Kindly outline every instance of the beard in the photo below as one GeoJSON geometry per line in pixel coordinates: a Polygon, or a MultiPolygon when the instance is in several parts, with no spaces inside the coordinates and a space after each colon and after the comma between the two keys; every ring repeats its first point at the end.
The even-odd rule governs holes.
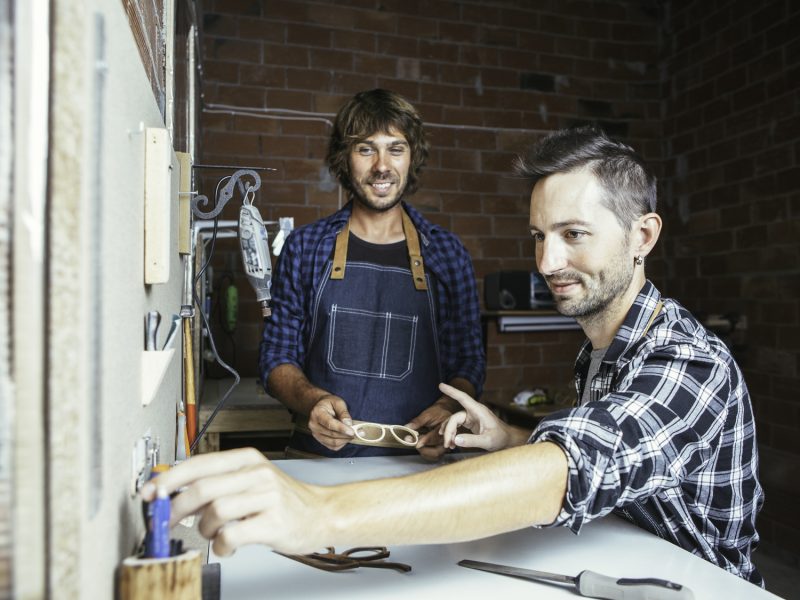
{"type": "Polygon", "coordinates": [[[381,197],[378,202],[371,199],[363,192],[363,186],[368,186],[375,182],[388,181],[397,184],[397,180],[391,177],[373,177],[363,184],[356,182],[352,185],[353,191],[352,198],[364,208],[376,212],[387,212],[396,206],[404,197],[407,186],[407,181],[403,186],[403,188],[398,190],[394,196],[381,197]]]}
{"type": "Polygon", "coordinates": [[[601,270],[595,276],[588,276],[577,271],[567,271],[546,277],[548,284],[569,281],[578,281],[584,291],[583,295],[576,297],[561,297],[553,293],[558,313],[578,319],[591,320],[603,313],[614,300],[621,296],[630,285],[634,274],[634,266],[632,261],[628,260],[625,247],[619,255],[613,259],[609,268],[601,270]]]}

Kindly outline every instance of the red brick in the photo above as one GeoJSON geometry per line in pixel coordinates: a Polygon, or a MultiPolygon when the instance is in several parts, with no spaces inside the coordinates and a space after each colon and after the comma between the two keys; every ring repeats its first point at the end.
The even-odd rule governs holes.
{"type": "Polygon", "coordinates": [[[239,81],[245,85],[285,88],[287,84],[286,70],[280,67],[246,64],[242,64],[239,68],[239,81]]]}
{"type": "Polygon", "coordinates": [[[279,23],[249,17],[245,18],[239,18],[238,22],[239,36],[241,39],[257,41],[260,42],[285,43],[286,39],[286,30],[285,23],[279,23]]]}
{"type": "MultiPolygon", "coordinates": [[[[308,18],[308,5],[303,2],[282,1],[274,2],[267,3],[261,2],[253,2],[257,4],[264,6],[264,17],[271,20],[281,22],[305,22],[308,18]]],[[[227,0],[222,0],[222,2],[227,4],[227,0]]]]}
{"type": "Polygon", "coordinates": [[[453,169],[471,171],[478,171],[481,165],[480,154],[474,150],[462,150],[448,149],[441,153],[440,166],[445,169],[453,169]]]}
{"type": "Polygon", "coordinates": [[[330,91],[337,93],[352,95],[360,91],[371,89],[376,87],[377,81],[373,74],[362,74],[340,73],[335,73],[333,77],[333,85],[330,91]]]}
{"type": "Polygon", "coordinates": [[[309,69],[286,69],[287,87],[292,90],[306,90],[329,89],[332,79],[332,75],[329,70],[309,69]]]}
{"type": "Polygon", "coordinates": [[[252,133],[264,133],[277,134],[280,130],[280,126],[279,121],[269,115],[250,116],[241,114],[236,114],[233,121],[234,125],[230,128],[237,131],[252,133]]]}
{"type": "Polygon", "coordinates": [[[234,38],[238,36],[239,32],[239,20],[236,16],[210,13],[207,12],[203,17],[203,32],[207,39],[218,36],[221,37],[234,38]]]}
{"type": "Polygon", "coordinates": [[[311,97],[310,93],[297,91],[285,90],[268,90],[266,95],[267,99],[267,105],[271,108],[278,108],[305,111],[311,111],[311,97]]]}
{"type": "Polygon", "coordinates": [[[328,49],[310,49],[310,66],[316,68],[323,68],[328,69],[349,71],[353,70],[354,60],[353,52],[328,49]]]}
{"type": "Polygon", "coordinates": [[[228,83],[235,84],[239,82],[239,75],[241,67],[246,66],[237,63],[206,60],[204,63],[204,74],[206,78],[206,85],[212,82],[219,83],[228,83]]]}
{"type": "Polygon", "coordinates": [[[424,40],[436,37],[438,32],[438,23],[434,20],[422,18],[416,16],[400,15],[398,18],[398,33],[405,34],[412,34],[419,39],[424,40]]]}
{"type": "Polygon", "coordinates": [[[220,85],[213,88],[209,88],[206,93],[206,102],[210,104],[219,104],[243,107],[260,108],[264,107],[265,101],[265,91],[260,88],[255,88],[240,86],[227,86],[220,85]]]}
{"type": "Polygon", "coordinates": [[[355,14],[354,21],[354,29],[370,31],[378,33],[401,33],[398,31],[399,15],[386,11],[359,11],[355,14]]]}
{"type": "Polygon", "coordinates": [[[271,44],[265,44],[263,50],[263,64],[285,67],[307,67],[309,64],[309,50],[305,48],[291,47],[285,45],[271,44]]]}
{"type": "Polygon", "coordinates": [[[307,15],[305,22],[336,28],[353,29],[363,12],[340,5],[330,6],[309,4],[306,10],[307,15]]]}
{"type": "Polygon", "coordinates": [[[480,243],[481,249],[481,256],[485,258],[496,257],[503,259],[515,257],[523,257],[520,247],[519,240],[512,238],[498,238],[486,237],[481,239],[480,243]]]}
{"type": "Polygon", "coordinates": [[[477,109],[464,108],[444,107],[443,112],[444,121],[449,124],[458,126],[471,125],[482,126],[484,122],[484,114],[483,110],[477,109]]]}
{"type": "Polygon", "coordinates": [[[257,63],[261,61],[261,44],[250,41],[243,41],[218,38],[214,38],[212,42],[206,45],[207,51],[206,58],[211,58],[226,61],[257,63]]]}
{"type": "Polygon", "coordinates": [[[333,47],[342,50],[346,49],[350,50],[366,52],[375,52],[377,46],[376,41],[377,37],[375,33],[370,32],[348,31],[333,31],[333,47]]]}
{"type": "Polygon", "coordinates": [[[261,3],[250,0],[215,0],[212,5],[205,4],[207,10],[219,13],[234,14],[239,15],[243,14],[253,16],[261,16],[261,3]]]}
{"type": "MultiPolygon", "coordinates": [[[[519,28],[526,31],[550,31],[548,25],[544,20],[545,16],[536,11],[508,9],[500,9],[500,24],[510,27],[519,28]]],[[[493,19],[488,22],[494,22],[493,19]]]]}
{"type": "Polygon", "coordinates": [[[330,30],[326,28],[299,24],[290,22],[287,26],[287,43],[304,46],[325,47],[331,47],[332,38],[332,34],[330,30]]]}

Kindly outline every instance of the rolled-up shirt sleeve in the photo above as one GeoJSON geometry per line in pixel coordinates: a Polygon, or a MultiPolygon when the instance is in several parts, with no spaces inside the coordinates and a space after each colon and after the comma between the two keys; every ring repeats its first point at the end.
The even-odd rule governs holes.
{"type": "Polygon", "coordinates": [[[567,456],[569,473],[567,492],[560,513],[552,526],[564,525],[577,533],[585,523],[630,503],[677,489],[684,485],[701,486],[702,471],[715,453],[726,417],[730,378],[725,364],[690,344],[676,344],[638,355],[619,372],[616,389],[599,400],[569,410],[559,411],[543,419],[531,437],[530,442],[549,441],[558,444],[567,456]]]}

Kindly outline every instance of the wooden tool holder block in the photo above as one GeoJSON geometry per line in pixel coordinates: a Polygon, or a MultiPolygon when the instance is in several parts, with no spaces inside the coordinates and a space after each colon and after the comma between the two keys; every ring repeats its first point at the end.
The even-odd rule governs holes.
{"type": "Polygon", "coordinates": [[[152,559],[129,557],[123,561],[120,571],[120,600],[202,600],[202,570],[200,553],[195,550],[190,550],[176,556],[160,559],[152,559]]]}

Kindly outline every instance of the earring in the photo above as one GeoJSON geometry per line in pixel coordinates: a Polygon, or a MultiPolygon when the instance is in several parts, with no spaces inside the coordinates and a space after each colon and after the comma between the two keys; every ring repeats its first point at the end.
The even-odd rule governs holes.
{"type": "Polygon", "coordinates": [[[644,259],[642,256],[639,256],[635,257],[635,264],[637,265],[641,265],[644,263],[644,259]]]}

